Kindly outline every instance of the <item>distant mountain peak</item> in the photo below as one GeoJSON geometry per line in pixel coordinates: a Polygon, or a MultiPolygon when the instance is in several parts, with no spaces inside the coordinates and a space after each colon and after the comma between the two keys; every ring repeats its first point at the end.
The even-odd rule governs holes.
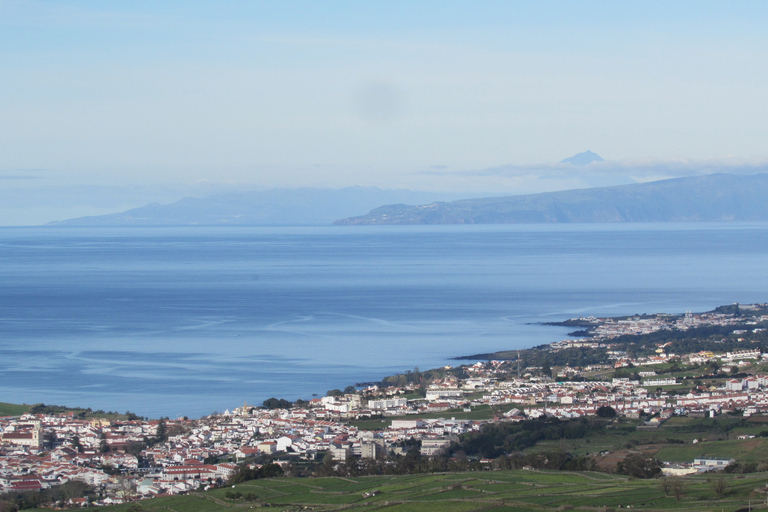
{"type": "Polygon", "coordinates": [[[577,165],[581,166],[586,165],[592,162],[598,161],[599,162],[605,160],[597,154],[589,150],[578,154],[571,157],[565,159],[560,162],[563,163],[569,163],[573,165],[577,165]]]}

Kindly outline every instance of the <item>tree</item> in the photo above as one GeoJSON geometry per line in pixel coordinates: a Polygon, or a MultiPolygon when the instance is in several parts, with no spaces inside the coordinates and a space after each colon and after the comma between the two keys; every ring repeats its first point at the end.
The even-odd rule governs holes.
{"type": "Polygon", "coordinates": [[[358,460],[353,454],[349,453],[345,459],[345,464],[347,475],[353,477],[359,476],[360,472],[359,469],[358,460]]]}
{"type": "Polygon", "coordinates": [[[356,393],[356,389],[355,386],[349,385],[343,390],[343,394],[352,394],[356,393]]]}
{"type": "Polygon", "coordinates": [[[663,491],[665,496],[669,496],[670,493],[672,489],[672,482],[669,478],[665,477],[664,477],[660,479],[661,485],[663,491]]]}
{"type": "Polygon", "coordinates": [[[323,458],[323,461],[316,471],[317,471],[318,476],[333,476],[335,473],[335,462],[333,457],[330,452],[326,452],[323,458]]]}
{"type": "Polygon", "coordinates": [[[415,472],[419,461],[421,457],[420,452],[420,448],[417,446],[412,446],[405,455],[405,456],[399,459],[397,467],[400,474],[411,474],[415,472]]]}
{"type": "Polygon", "coordinates": [[[610,406],[602,406],[597,409],[596,413],[598,417],[605,418],[615,418],[617,414],[614,408],[610,406]]]}
{"type": "Polygon", "coordinates": [[[125,501],[129,499],[134,493],[135,489],[135,484],[132,479],[124,476],[118,476],[116,482],[117,480],[117,485],[118,495],[125,501]]]}
{"type": "Polygon", "coordinates": [[[338,389],[327,390],[326,396],[333,397],[343,396],[344,392],[338,389]]]}
{"type": "Polygon", "coordinates": [[[59,486],[59,489],[64,495],[67,501],[68,501],[74,498],[81,498],[94,489],[91,486],[84,482],[77,480],[70,480],[59,486]]]}
{"type": "Polygon", "coordinates": [[[727,489],[727,485],[725,480],[723,476],[719,476],[711,482],[713,491],[714,491],[718,499],[723,499],[725,493],[727,489]]]}
{"type": "Polygon", "coordinates": [[[266,478],[272,478],[280,476],[283,476],[283,471],[280,465],[275,463],[270,462],[258,468],[250,468],[246,465],[240,466],[238,471],[227,483],[233,485],[235,484],[257,479],[266,478]]]}
{"type": "Polygon", "coordinates": [[[671,479],[671,487],[672,493],[675,497],[676,501],[681,501],[684,495],[685,490],[685,486],[680,478],[675,477],[671,479]]]}
{"type": "Polygon", "coordinates": [[[543,363],[541,372],[543,376],[547,376],[551,377],[552,373],[550,365],[549,358],[545,358],[544,362],[543,363]]]}
{"type": "Polygon", "coordinates": [[[167,426],[165,420],[161,418],[158,423],[156,433],[156,439],[158,443],[161,443],[167,441],[167,426]]]}

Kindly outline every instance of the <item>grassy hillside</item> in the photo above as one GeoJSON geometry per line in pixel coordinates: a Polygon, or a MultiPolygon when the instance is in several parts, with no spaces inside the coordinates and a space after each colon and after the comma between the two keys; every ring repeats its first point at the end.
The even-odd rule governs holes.
{"type": "Polygon", "coordinates": [[[0,402],[0,416],[15,416],[23,414],[29,411],[29,406],[25,405],[13,404],[0,402]]]}
{"type": "Polygon", "coordinates": [[[719,511],[735,511],[752,504],[752,509],[765,508],[763,490],[768,482],[768,474],[738,475],[725,475],[725,491],[722,499],[717,499],[713,482],[719,477],[711,475],[681,478],[682,494],[679,501],[672,494],[665,496],[660,480],[635,480],[608,474],[534,471],[496,471],[448,474],[343,478],[334,477],[306,479],[286,478],[258,480],[194,495],[157,498],[132,504],[105,508],[112,512],[126,511],[137,512],[212,512],[248,509],[268,505],[279,510],[327,510],[401,512],[425,512],[436,511],[459,512],[522,512],[567,510],[571,507],[584,510],[616,510],[629,507],[642,510],[719,511]],[[374,496],[364,496],[373,490],[380,491],[374,496]]]}
{"type": "Polygon", "coordinates": [[[631,452],[643,452],[649,454],[662,461],[679,462],[691,462],[698,457],[718,457],[733,458],[742,463],[758,463],[768,460],[768,437],[757,437],[741,440],[737,437],[742,434],[757,436],[768,429],[767,425],[739,417],[722,416],[715,419],[703,418],[672,417],[656,430],[635,430],[634,426],[641,423],[637,420],[621,420],[614,426],[602,432],[591,433],[582,439],[546,440],[542,441],[525,451],[538,452],[565,450],[576,456],[590,455],[595,456],[604,451],[611,452],[607,458],[596,457],[602,468],[611,469],[616,462],[631,452]],[[702,442],[693,444],[695,438],[702,442]]]}

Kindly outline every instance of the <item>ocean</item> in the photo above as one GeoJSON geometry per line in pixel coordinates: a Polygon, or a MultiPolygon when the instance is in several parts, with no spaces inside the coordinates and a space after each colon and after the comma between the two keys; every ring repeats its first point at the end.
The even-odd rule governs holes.
{"type": "Polygon", "coordinates": [[[274,397],[292,400],[325,395],[325,391],[410,370],[458,364],[456,356],[539,345],[567,338],[568,329],[542,324],[572,317],[709,310],[721,304],[768,301],[768,224],[762,223],[589,225],[159,228],[0,228],[0,402],[45,403],[136,413],[143,416],[197,417],[274,397]]]}

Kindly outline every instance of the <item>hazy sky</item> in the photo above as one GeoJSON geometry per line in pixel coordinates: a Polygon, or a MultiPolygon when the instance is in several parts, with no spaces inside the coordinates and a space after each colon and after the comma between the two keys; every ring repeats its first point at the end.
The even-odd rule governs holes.
{"type": "Polygon", "coordinates": [[[29,1],[0,0],[0,224],[26,224],[99,212],[230,189],[308,186],[334,187],[355,185],[469,192],[525,193],[725,170],[764,171],[768,156],[768,2],[678,2],[352,1],[29,1]],[[576,170],[553,164],[588,148],[609,162],[576,170]]]}

